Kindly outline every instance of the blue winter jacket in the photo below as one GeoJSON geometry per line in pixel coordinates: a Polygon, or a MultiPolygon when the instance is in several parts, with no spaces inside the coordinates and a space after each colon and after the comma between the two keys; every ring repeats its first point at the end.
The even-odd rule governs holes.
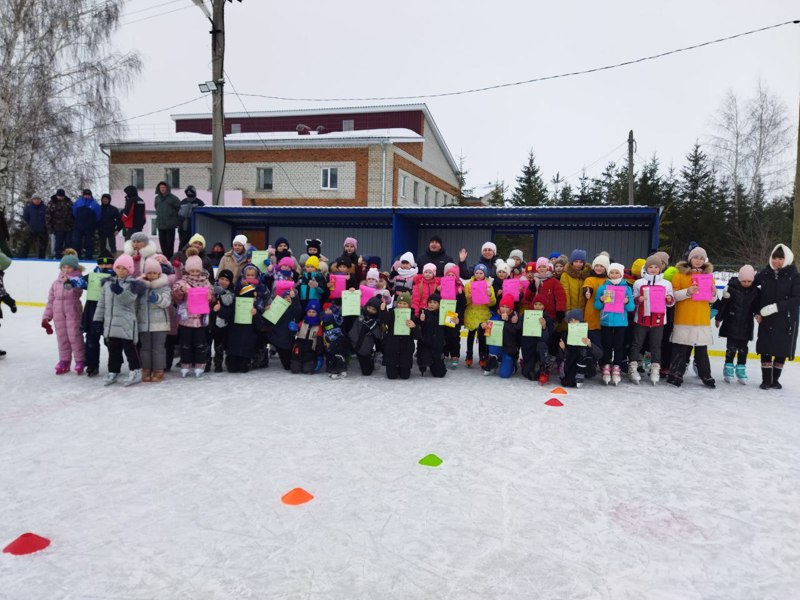
{"type": "Polygon", "coordinates": [[[93,229],[101,218],[101,207],[94,198],[88,198],[80,197],[74,202],[72,211],[75,218],[75,227],[79,229],[93,229]]]}
{"type": "Polygon", "coordinates": [[[601,327],[627,327],[629,322],[627,313],[633,311],[635,307],[633,296],[631,289],[623,280],[619,287],[624,287],[626,296],[625,311],[620,313],[614,313],[603,310],[604,306],[602,299],[605,293],[606,287],[614,284],[607,281],[600,286],[597,291],[594,298],[594,308],[601,312],[601,317],[600,321],[601,327]]]}
{"type": "Polygon", "coordinates": [[[23,218],[30,230],[34,233],[47,233],[46,216],[46,212],[47,208],[43,201],[37,206],[32,203],[26,204],[23,211],[23,218]]]}

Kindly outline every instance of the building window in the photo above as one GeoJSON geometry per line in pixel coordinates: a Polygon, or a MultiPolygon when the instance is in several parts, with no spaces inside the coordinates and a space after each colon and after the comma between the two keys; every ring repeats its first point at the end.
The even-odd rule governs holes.
{"type": "Polygon", "coordinates": [[[211,191],[213,186],[212,187],[213,175],[213,169],[209,167],[206,168],[207,172],[207,190],[211,191]]]}
{"type": "Polygon", "coordinates": [[[353,131],[354,129],[354,120],[343,120],[342,125],[342,131],[353,131]]]}
{"type": "Polygon", "coordinates": [[[429,201],[430,197],[430,188],[429,186],[425,186],[424,195],[424,206],[427,206],[426,207],[430,205],[429,201]]]}
{"type": "Polygon", "coordinates": [[[334,190],[338,189],[338,168],[321,168],[321,188],[324,189],[334,190]]]}
{"type": "Polygon", "coordinates": [[[257,190],[265,190],[269,191],[273,190],[273,168],[257,168],[257,190]]]}
{"type": "Polygon", "coordinates": [[[435,191],[434,200],[434,206],[439,206],[440,193],[437,189],[437,191],[435,191]]]}
{"type": "Polygon", "coordinates": [[[140,169],[131,169],[131,185],[137,188],[138,191],[144,189],[144,168],[140,169]]]}
{"type": "Polygon", "coordinates": [[[413,186],[413,202],[416,204],[420,203],[419,202],[419,183],[418,181],[414,181],[413,186]]]}
{"type": "Polygon", "coordinates": [[[399,193],[400,197],[405,198],[406,196],[406,188],[407,176],[403,175],[401,175],[399,183],[399,193]]]}
{"type": "Polygon", "coordinates": [[[180,189],[180,168],[166,168],[165,171],[165,180],[168,185],[173,189],[180,189]]]}
{"type": "Polygon", "coordinates": [[[447,194],[443,194],[443,206],[447,206],[448,204],[448,198],[447,194]]]}

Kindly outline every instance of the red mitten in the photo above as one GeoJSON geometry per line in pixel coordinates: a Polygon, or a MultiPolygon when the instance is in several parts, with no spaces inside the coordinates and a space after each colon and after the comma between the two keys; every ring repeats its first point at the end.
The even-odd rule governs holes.
{"type": "Polygon", "coordinates": [[[52,335],[53,333],[53,329],[49,321],[45,320],[42,320],[41,325],[41,327],[45,329],[47,335],[52,335]]]}
{"type": "Polygon", "coordinates": [[[132,257],[135,262],[139,262],[141,260],[141,256],[140,254],[136,254],[132,257]]]}
{"type": "Polygon", "coordinates": [[[177,258],[177,257],[173,259],[172,264],[175,268],[181,268],[182,266],[182,264],[179,258],[177,258]]]}

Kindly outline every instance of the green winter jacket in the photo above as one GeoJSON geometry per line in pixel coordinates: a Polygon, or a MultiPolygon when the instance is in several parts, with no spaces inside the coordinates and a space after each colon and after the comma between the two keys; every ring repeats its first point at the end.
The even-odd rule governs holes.
{"type": "Polygon", "coordinates": [[[162,181],[156,186],[155,207],[157,223],[157,228],[161,230],[166,229],[174,229],[178,227],[180,221],[179,217],[180,201],[176,196],[171,193],[171,187],[162,181]],[[167,195],[163,196],[158,191],[162,184],[167,185],[167,195]]]}

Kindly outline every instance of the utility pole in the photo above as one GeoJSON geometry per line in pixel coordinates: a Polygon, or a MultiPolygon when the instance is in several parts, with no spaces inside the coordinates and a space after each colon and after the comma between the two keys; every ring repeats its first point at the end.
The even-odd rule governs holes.
{"type": "Polygon", "coordinates": [[[634,145],[635,143],[633,130],[630,129],[628,139],[628,205],[634,205],[634,145]]]}
{"type": "Polygon", "coordinates": [[[793,252],[795,256],[800,256],[800,110],[799,110],[798,133],[796,164],[796,170],[794,190],[793,217],[792,239],[791,243],[793,252]]]}
{"type": "Polygon", "coordinates": [[[225,0],[212,0],[213,15],[212,22],[212,79],[216,85],[216,89],[212,91],[213,96],[212,119],[212,170],[211,177],[212,199],[213,205],[224,205],[225,135],[224,108],[224,83],[225,23],[224,18],[225,0]]]}

